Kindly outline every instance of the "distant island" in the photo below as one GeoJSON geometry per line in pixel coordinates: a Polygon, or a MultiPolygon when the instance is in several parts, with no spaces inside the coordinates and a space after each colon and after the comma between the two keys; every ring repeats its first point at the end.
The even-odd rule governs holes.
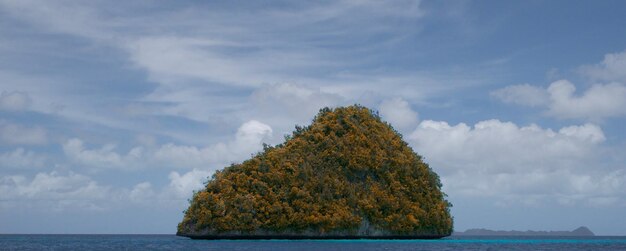
{"type": "Polygon", "coordinates": [[[582,226],[571,231],[534,231],[530,230],[524,231],[499,231],[484,229],[469,229],[463,232],[454,232],[453,235],[456,236],[596,236],[591,230],[584,226],[582,226]]]}
{"type": "Polygon", "coordinates": [[[195,193],[178,228],[177,235],[198,239],[354,239],[358,238],[391,239],[441,238],[452,234],[453,221],[449,210],[451,206],[442,190],[438,175],[412,149],[391,125],[381,120],[377,113],[358,105],[344,107],[322,109],[309,126],[297,126],[292,135],[288,135],[285,142],[276,146],[265,146],[263,151],[240,164],[234,164],[216,173],[207,183],[205,189],[195,193]]]}

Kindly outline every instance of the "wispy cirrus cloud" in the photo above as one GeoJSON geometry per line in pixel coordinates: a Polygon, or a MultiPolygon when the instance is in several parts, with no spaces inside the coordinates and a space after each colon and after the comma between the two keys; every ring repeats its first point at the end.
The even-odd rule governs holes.
{"type": "Polygon", "coordinates": [[[0,120],[0,142],[7,144],[18,145],[39,145],[46,144],[48,141],[47,130],[40,126],[30,126],[13,123],[8,121],[0,120]]]}
{"type": "MultiPolygon", "coordinates": [[[[257,6],[252,13],[239,11],[228,4],[214,3],[208,11],[191,8],[184,4],[172,4],[172,8],[156,10],[138,17],[133,9],[141,9],[142,3],[124,8],[117,8],[105,2],[80,2],[68,1],[64,4],[23,1],[18,2],[4,1],[2,6],[12,13],[28,13],[12,17],[44,30],[87,39],[96,46],[113,47],[127,55],[126,59],[133,67],[146,72],[149,79],[157,83],[153,90],[135,97],[135,101],[166,102],[170,107],[157,109],[152,112],[204,121],[215,111],[206,109],[215,98],[223,109],[247,110],[237,105],[242,93],[249,93],[268,84],[294,83],[306,87],[315,86],[329,93],[355,99],[372,92],[384,99],[390,89],[402,89],[405,97],[415,100],[422,100],[435,93],[452,90],[460,86],[457,82],[479,83],[462,73],[452,82],[448,76],[439,76],[410,69],[387,70],[380,62],[393,61],[398,55],[389,52],[389,48],[407,43],[409,38],[420,33],[420,21],[425,14],[418,1],[398,1],[391,3],[371,1],[347,1],[304,3],[290,3],[281,8],[267,8],[257,6]],[[236,92],[229,91],[230,100],[218,99],[226,94],[214,91],[224,86],[238,88],[236,92]],[[416,84],[420,92],[414,91],[416,84]]],[[[94,112],[83,111],[78,113],[87,117],[94,112]]],[[[71,110],[81,109],[72,104],[71,110]]],[[[108,115],[108,120],[116,119],[108,115]]]]}
{"type": "Polygon", "coordinates": [[[0,94],[0,110],[15,111],[20,111],[28,109],[31,105],[32,101],[28,93],[17,91],[7,92],[9,91],[2,91],[0,94]]]}

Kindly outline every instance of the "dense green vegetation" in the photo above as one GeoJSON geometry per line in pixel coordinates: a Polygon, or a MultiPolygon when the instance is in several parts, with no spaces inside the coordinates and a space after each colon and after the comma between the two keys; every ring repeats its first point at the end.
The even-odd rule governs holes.
{"type": "Polygon", "coordinates": [[[346,233],[356,234],[366,224],[371,228],[388,235],[449,235],[452,231],[453,222],[449,211],[450,204],[440,190],[441,184],[438,177],[407,144],[395,130],[375,113],[364,107],[357,105],[333,109],[323,108],[308,127],[299,127],[281,144],[273,147],[265,146],[263,151],[240,164],[235,164],[215,173],[207,183],[205,189],[195,193],[182,221],[178,227],[179,234],[203,233],[208,234],[233,233],[246,234],[315,233],[319,234],[346,233]]]}

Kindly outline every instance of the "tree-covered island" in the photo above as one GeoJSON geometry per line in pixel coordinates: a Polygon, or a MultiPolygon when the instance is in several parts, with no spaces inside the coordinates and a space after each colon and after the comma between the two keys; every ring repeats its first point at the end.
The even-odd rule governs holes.
{"type": "Polygon", "coordinates": [[[177,235],[203,239],[308,238],[438,238],[449,236],[453,229],[453,222],[449,209],[451,205],[445,198],[438,175],[415,153],[395,130],[374,112],[362,106],[356,105],[347,107],[321,109],[309,126],[299,127],[281,144],[274,146],[265,146],[263,151],[240,164],[235,164],[216,172],[206,184],[206,188],[195,193],[178,228],[177,235]]]}

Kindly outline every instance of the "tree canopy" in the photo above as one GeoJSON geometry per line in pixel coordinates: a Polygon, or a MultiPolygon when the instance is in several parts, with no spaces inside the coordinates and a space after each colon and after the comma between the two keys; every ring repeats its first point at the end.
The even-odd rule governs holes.
{"type": "Polygon", "coordinates": [[[445,198],[438,175],[409,147],[400,134],[374,112],[362,106],[353,106],[321,109],[309,126],[297,126],[292,135],[287,136],[284,143],[274,146],[265,145],[263,151],[240,164],[235,164],[216,172],[206,184],[206,188],[195,193],[182,221],[178,226],[178,234],[188,236],[211,235],[297,235],[386,236],[448,236],[452,231],[453,223],[449,209],[451,205],[445,198]]]}

